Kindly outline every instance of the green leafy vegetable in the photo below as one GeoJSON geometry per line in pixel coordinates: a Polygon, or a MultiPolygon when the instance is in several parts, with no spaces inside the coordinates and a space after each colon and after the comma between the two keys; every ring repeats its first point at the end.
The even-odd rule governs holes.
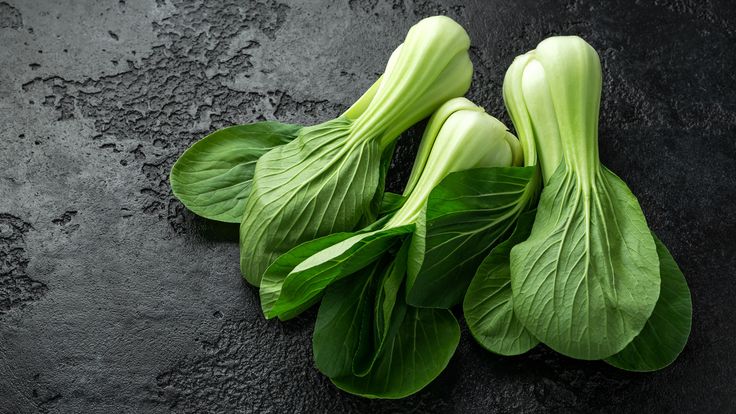
{"type": "MultiPolygon", "coordinates": [[[[502,240],[513,227],[519,215],[535,203],[540,183],[535,144],[531,135],[520,135],[518,141],[499,121],[495,134],[501,134],[506,138],[512,153],[511,165],[524,167],[505,167],[481,169],[452,174],[435,187],[417,220],[410,250],[407,299],[410,304],[421,307],[448,308],[460,302],[478,266],[494,245],[502,240]]],[[[409,180],[409,189],[418,181],[417,162],[409,180]]],[[[420,146],[419,155],[428,150],[424,146],[420,146]]]]}
{"type": "MultiPolygon", "coordinates": [[[[246,201],[250,193],[256,163],[262,155],[274,148],[288,143],[297,137],[302,126],[287,124],[271,121],[265,121],[228,127],[216,131],[198,141],[183,153],[171,169],[170,178],[172,192],[189,210],[207,219],[233,223],[241,223],[246,201]]],[[[355,119],[361,115],[375,95],[381,82],[380,77],[342,116],[349,119],[355,119]]]]}
{"type": "MultiPolygon", "coordinates": [[[[655,244],[636,198],[618,177],[600,164],[598,156],[598,118],[601,84],[600,62],[596,53],[587,43],[576,37],[554,37],[541,42],[535,50],[513,64],[507,81],[522,84],[510,90],[523,93],[513,98],[516,103],[523,102],[534,132],[546,185],[541,195],[535,222],[529,239],[511,250],[511,278],[514,311],[517,317],[534,336],[558,352],[581,359],[602,359],[619,352],[642,330],[657,301],[660,286],[659,265],[655,244]]],[[[509,110],[525,108],[522,104],[509,110]]]]}
{"type": "Polygon", "coordinates": [[[361,232],[327,236],[298,246],[278,258],[264,275],[261,288],[261,301],[264,314],[267,318],[278,317],[284,319],[283,315],[291,315],[322,294],[323,290],[333,282],[352,274],[375,261],[400,240],[398,236],[410,233],[413,229],[412,225],[361,232]],[[301,258],[307,256],[292,268],[286,267],[285,262],[295,263],[294,257],[301,258]],[[342,235],[347,235],[347,238],[342,239],[342,235]],[[341,239],[334,244],[329,243],[341,239]]]}
{"type": "Polygon", "coordinates": [[[657,249],[660,265],[661,289],[659,298],[651,316],[642,331],[620,352],[604,360],[617,368],[633,371],[652,371],[661,369],[671,364],[683,350],[689,336],[691,326],[692,308],[690,292],[683,274],[664,244],[653,234],[657,249]]]}
{"type": "Polygon", "coordinates": [[[503,355],[516,355],[523,354],[537,345],[539,341],[534,337],[514,315],[510,271],[510,252],[515,245],[525,240],[529,236],[534,219],[535,211],[529,211],[520,216],[512,235],[507,240],[496,246],[480,265],[467,291],[463,305],[463,312],[470,331],[473,336],[483,347],[492,352],[503,355]]]}
{"type": "Polygon", "coordinates": [[[536,172],[536,167],[497,167],[471,170],[450,174],[432,191],[423,214],[417,221],[410,251],[409,274],[407,301],[414,306],[448,308],[460,302],[478,266],[493,246],[506,237],[536,189],[533,182],[536,172]]]}
{"type": "Polygon", "coordinates": [[[401,398],[417,392],[439,375],[448,363],[459,342],[459,325],[449,310],[423,309],[411,307],[404,302],[401,282],[405,278],[407,242],[388,267],[377,265],[365,269],[353,278],[343,280],[329,287],[321,304],[317,319],[313,341],[315,362],[320,371],[329,376],[336,386],[351,393],[371,398],[401,398]],[[379,284],[379,289],[369,289],[373,284],[379,284]],[[387,269],[383,275],[379,269],[387,269]]]}
{"type": "Polygon", "coordinates": [[[363,376],[371,370],[388,337],[392,337],[404,316],[406,308],[396,304],[405,276],[407,243],[405,243],[395,258],[380,260],[356,273],[353,277],[336,282],[328,288],[321,303],[313,338],[313,345],[315,364],[324,374],[330,377],[353,375],[363,376]]]}
{"type": "MultiPolygon", "coordinates": [[[[514,146],[510,144],[505,126],[466,99],[458,98],[448,102],[433,116],[423,137],[422,143],[431,142],[430,150],[420,151],[414,169],[421,169],[423,173],[417,175],[416,183],[408,187],[400,207],[390,218],[344,238],[339,235],[339,240],[328,246],[324,239],[317,239],[300,245],[281,256],[267,269],[261,282],[261,303],[266,317],[282,317],[292,314],[320,295],[329,284],[354,273],[378,259],[405,235],[411,233],[433,188],[448,174],[469,168],[499,165],[510,165],[514,158],[514,146]],[[296,257],[303,261],[297,264],[296,257]]],[[[475,191],[465,186],[456,190],[475,191]]],[[[331,241],[338,240],[331,236],[327,236],[331,241]]],[[[460,197],[466,194],[454,192],[460,197]]],[[[454,257],[463,257],[461,252],[454,257]]]]}
{"type": "Polygon", "coordinates": [[[302,128],[294,140],[265,154],[257,162],[250,196],[247,201],[240,228],[241,270],[247,281],[258,286],[266,269],[278,257],[303,242],[337,232],[354,230],[375,216],[382,197],[382,168],[391,152],[392,145],[401,132],[431,113],[448,99],[462,95],[467,91],[472,74],[472,66],[468,55],[469,39],[463,28],[447,17],[431,17],[423,20],[410,29],[405,41],[393,54],[372,100],[356,110],[362,113],[353,120],[347,115],[313,127],[302,128]]]}
{"type": "Polygon", "coordinates": [[[205,218],[238,224],[241,220],[246,200],[250,193],[255,165],[258,159],[273,148],[288,143],[296,137],[301,126],[267,121],[252,124],[233,126],[219,130],[205,137],[186,150],[172,168],[170,177],[171,187],[174,194],[188,209],[205,218]]]}

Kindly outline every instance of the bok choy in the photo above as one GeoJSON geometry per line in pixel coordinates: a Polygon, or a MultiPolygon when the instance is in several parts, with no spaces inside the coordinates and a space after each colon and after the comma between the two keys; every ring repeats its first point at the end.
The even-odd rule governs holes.
{"type": "MultiPolygon", "coordinates": [[[[503,295],[500,303],[508,303],[495,320],[486,320],[486,327],[511,327],[512,337],[490,339],[493,351],[510,354],[523,352],[539,340],[562,354],[582,359],[603,359],[623,369],[648,370],[661,368],[676,358],[686,342],[690,325],[690,298],[684,278],[664,246],[650,231],[637,200],[622,180],[600,163],[598,155],[598,122],[601,87],[600,61],[594,49],[578,37],[552,37],[541,42],[535,50],[516,59],[507,73],[504,85],[506,103],[520,134],[534,136],[545,186],[531,228],[520,222],[511,244],[496,252],[496,258],[483,265],[496,266],[496,285],[503,286],[486,296],[503,295]],[[510,257],[509,267],[503,268],[504,257],[510,257]],[[510,290],[503,277],[510,277],[510,290]]],[[[466,314],[477,304],[477,298],[467,297],[466,314]]]]}
{"type": "MultiPolygon", "coordinates": [[[[521,160],[521,148],[516,138],[507,131],[504,125],[464,98],[457,98],[444,104],[431,118],[422,140],[410,181],[406,188],[401,207],[390,215],[358,232],[327,236],[298,246],[280,257],[267,269],[261,284],[262,307],[267,317],[291,318],[321,298],[313,340],[315,365],[340,388],[358,395],[381,398],[400,398],[416,392],[428,384],[445,368],[459,341],[459,326],[450,310],[413,307],[406,302],[407,263],[411,255],[409,237],[427,202],[435,191],[441,191],[450,178],[498,167],[508,167],[521,160]]],[[[473,188],[463,187],[471,198],[476,195],[473,188]]],[[[455,260],[462,260],[464,251],[455,252],[455,260]]],[[[455,181],[448,181],[457,193],[455,181]]]]}
{"type": "MultiPolygon", "coordinates": [[[[174,164],[170,174],[171,189],[175,196],[191,211],[202,217],[213,220],[231,223],[241,223],[246,201],[250,193],[256,163],[261,156],[276,147],[289,143],[298,136],[302,126],[282,123],[274,121],[264,121],[248,124],[232,126],[218,130],[199,140],[184,152],[174,164]]],[[[381,77],[341,116],[351,119],[355,119],[360,116],[374,96],[380,84],[381,77]]]]}
{"type": "Polygon", "coordinates": [[[275,148],[258,159],[249,196],[246,202],[240,228],[241,270],[246,280],[258,287],[263,273],[276,258],[301,243],[337,232],[354,230],[363,224],[374,221],[382,197],[384,177],[395,139],[408,127],[427,116],[448,99],[463,95],[468,89],[472,74],[472,65],[468,57],[469,39],[464,29],[448,17],[433,17],[422,20],[410,29],[404,42],[393,54],[374,96],[366,106],[357,108],[360,115],[353,118],[352,110],[336,119],[315,126],[302,128],[292,142],[275,148]]]}
{"type": "MultiPolygon", "coordinates": [[[[424,134],[411,179],[405,191],[403,205],[390,216],[357,232],[337,233],[313,240],[300,245],[281,256],[265,272],[261,286],[261,297],[264,314],[268,317],[289,318],[313,303],[328,285],[367,266],[396,244],[401,236],[410,234],[424,211],[424,206],[435,191],[444,191],[444,180],[448,180],[453,191],[468,191],[468,198],[474,198],[476,190],[470,187],[456,187],[454,177],[460,177],[492,167],[510,166],[521,157],[521,150],[517,139],[509,133],[504,125],[464,98],[457,98],[447,102],[433,115],[424,134]],[[459,171],[464,173],[450,174],[459,171]]],[[[463,258],[463,251],[455,253],[455,258],[463,258]]],[[[446,209],[453,209],[453,204],[448,202],[446,209]]]]}

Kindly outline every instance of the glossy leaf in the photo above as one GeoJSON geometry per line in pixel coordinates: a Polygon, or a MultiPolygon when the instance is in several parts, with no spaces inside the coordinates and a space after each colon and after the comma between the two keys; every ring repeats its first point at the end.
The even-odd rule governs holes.
{"type": "Polygon", "coordinates": [[[659,298],[651,316],[642,330],[622,351],[606,359],[606,362],[618,368],[633,371],[653,371],[661,369],[671,364],[683,350],[690,334],[692,313],[692,305],[690,293],[686,280],[675,261],[663,243],[653,234],[656,245],[660,263],[661,289],[659,298]]]}
{"type": "Polygon", "coordinates": [[[531,235],[528,240],[514,247],[511,252],[511,276],[515,314],[535,337],[560,353],[580,359],[602,359],[621,351],[642,329],[652,312],[659,296],[659,264],[655,244],[636,198],[619,178],[603,166],[592,177],[593,183],[586,192],[575,174],[569,173],[565,162],[561,164],[542,193],[531,235]]]}
{"type": "Polygon", "coordinates": [[[459,343],[459,325],[449,310],[425,309],[408,306],[404,300],[403,283],[406,271],[406,255],[409,242],[405,242],[397,255],[389,265],[378,266],[385,271],[376,292],[366,292],[360,288],[364,283],[364,276],[346,278],[329,287],[319,311],[315,332],[314,347],[316,365],[325,373],[345,373],[329,376],[336,386],[348,392],[371,398],[402,398],[421,390],[444,370],[459,343]],[[354,335],[358,322],[365,323],[366,309],[355,304],[365,303],[365,296],[375,297],[375,312],[370,326],[364,326],[362,330],[369,335],[354,335]],[[353,361],[343,356],[353,354],[353,361]],[[331,355],[339,362],[328,361],[331,355]],[[356,344],[358,336],[361,342],[356,344]]]}
{"type": "Polygon", "coordinates": [[[333,284],[326,289],[317,318],[313,339],[313,352],[316,366],[326,375],[332,377],[349,375],[364,376],[370,372],[386,341],[386,338],[394,335],[404,317],[406,307],[396,307],[396,302],[405,277],[406,265],[406,250],[403,246],[395,258],[386,257],[333,284]]]}
{"type": "Polygon", "coordinates": [[[247,198],[250,194],[255,166],[258,159],[273,148],[286,144],[294,139],[302,126],[267,121],[250,124],[228,127],[214,132],[198,141],[183,153],[172,168],[170,178],[172,192],[189,210],[208,219],[232,223],[240,223],[247,198]]]}
{"type": "Polygon", "coordinates": [[[526,240],[530,233],[534,221],[535,211],[522,213],[511,237],[494,248],[481,264],[468,288],[463,305],[464,316],[471,333],[481,346],[492,352],[503,355],[519,355],[528,351],[538,344],[538,340],[527,330],[514,314],[513,306],[510,271],[510,252],[515,245],[526,240]]]}
{"type": "MultiPolygon", "coordinates": [[[[314,253],[294,266],[288,273],[269,270],[268,275],[264,278],[261,290],[269,296],[264,300],[262,295],[262,304],[265,316],[269,318],[290,313],[322,294],[323,290],[332,283],[355,272],[372,263],[400,240],[402,236],[413,231],[413,226],[409,225],[396,228],[382,229],[359,232],[326,247],[320,239],[296,248],[286,254],[301,257],[307,248],[314,253]],[[314,246],[324,247],[315,252],[314,246]],[[266,303],[273,303],[270,307],[266,303]]],[[[333,236],[327,236],[331,241],[333,236]]]]}
{"type": "Polygon", "coordinates": [[[448,364],[459,342],[460,330],[457,322],[450,310],[417,308],[406,305],[400,298],[396,307],[406,307],[405,315],[392,338],[387,338],[383,350],[378,356],[371,371],[362,377],[351,375],[330,378],[338,388],[348,392],[370,398],[402,398],[418,392],[438,376],[448,364]]]}
{"type": "Polygon", "coordinates": [[[464,294],[480,263],[488,254],[491,248],[510,232],[518,216],[536,191],[535,177],[535,167],[498,167],[467,170],[450,174],[431,192],[424,213],[418,219],[409,254],[409,274],[407,300],[410,305],[423,307],[448,308],[462,301],[464,294]]]}
{"type": "Polygon", "coordinates": [[[360,270],[349,278],[338,281],[328,288],[321,302],[313,334],[313,353],[315,364],[322,373],[330,377],[353,374],[354,361],[369,357],[371,341],[366,340],[365,336],[371,334],[373,330],[373,319],[371,314],[375,295],[376,273],[380,271],[380,263],[376,262],[372,265],[360,270]]]}

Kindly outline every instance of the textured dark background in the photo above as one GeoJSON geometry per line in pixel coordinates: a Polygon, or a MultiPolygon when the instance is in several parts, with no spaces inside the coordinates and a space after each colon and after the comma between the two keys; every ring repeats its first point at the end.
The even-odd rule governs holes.
{"type": "MultiPolygon", "coordinates": [[[[437,0],[248,1],[242,0],[0,0],[0,412],[371,412],[732,412],[736,411],[735,301],[736,179],[736,10],[729,1],[680,0],[587,2],[580,1],[444,2],[437,0]],[[236,228],[207,222],[188,213],[170,194],[166,176],[173,161],[193,140],[226,125],[265,119],[311,124],[330,119],[346,108],[382,72],[387,56],[420,17],[446,13],[461,22],[470,32],[476,73],[470,97],[506,122],[501,96],[502,76],[515,55],[528,51],[549,34],[580,34],[600,52],[604,74],[600,142],[602,158],[637,194],[652,228],[666,242],[688,278],[694,301],[693,331],[687,348],[672,367],[652,374],[625,374],[602,363],[572,361],[540,347],[524,357],[504,358],[485,353],[464,330],[459,350],[440,378],[417,395],[401,401],[369,401],[340,393],[313,368],[310,342],[314,312],[286,324],[262,319],[256,293],[239,278],[236,228]]],[[[397,191],[411,162],[417,132],[402,140],[390,185],[397,191]]]]}

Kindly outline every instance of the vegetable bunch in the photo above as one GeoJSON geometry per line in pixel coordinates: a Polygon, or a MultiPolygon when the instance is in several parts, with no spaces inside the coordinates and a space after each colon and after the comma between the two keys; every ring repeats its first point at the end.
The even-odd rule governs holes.
{"type": "Polygon", "coordinates": [[[581,359],[602,359],[619,368],[636,371],[648,371],[664,368],[679,355],[689,336],[691,320],[691,298],[685,279],[665,246],[650,230],[636,198],[621,179],[600,163],[598,152],[598,123],[601,89],[600,61],[594,49],[578,37],[552,37],[541,42],[535,50],[516,58],[507,72],[504,84],[504,98],[519,135],[536,142],[544,184],[535,216],[529,215],[521,219],[510,239],[496,247],[478,270],[465,299],[464,307],[469,326],[475,337],[490,350],[503,354],[520,354],[541,342],[562,354],[581,359]]]}
{"type": "Polygon", "coordinates": [[[246,280],[259,288],[264,316],[288,320],[319,303],[313,341],[314,363],[339,389],[370,398],[399,398],[415,393],[439,375],[455,352],[459,339],[459,325],[450,309],[460,303],[472,335],[485,348],[501,355],[521,355],[541,342],[562,354],[581,359],[601,359],[619,368],[637,371],[659,370],[673,361],[684,347],[690,330],[691,308],[689,289],[672,256],[648,227],[637,200],[624,182],[599,162],[597,133],[601,86],[600,62],[595,51],[579,37],[553,37],[542,42],[535,50],[516,58],[506,74],[502,93],[519,139],[500,122],[463,97],[472,77],[468,34],[453,20],[441,16],[420,20],[390,57],[383,75],[340,117],[308,128],[269,121],[221,129],[188,148],[171,170],[172,192],[192,211],[208,219],[240,223],[241,270],[246,280]],[[430,115],[409,180],[402,195],[384,192],[384,181],[396,139],[411,125],[430,115]]]}

